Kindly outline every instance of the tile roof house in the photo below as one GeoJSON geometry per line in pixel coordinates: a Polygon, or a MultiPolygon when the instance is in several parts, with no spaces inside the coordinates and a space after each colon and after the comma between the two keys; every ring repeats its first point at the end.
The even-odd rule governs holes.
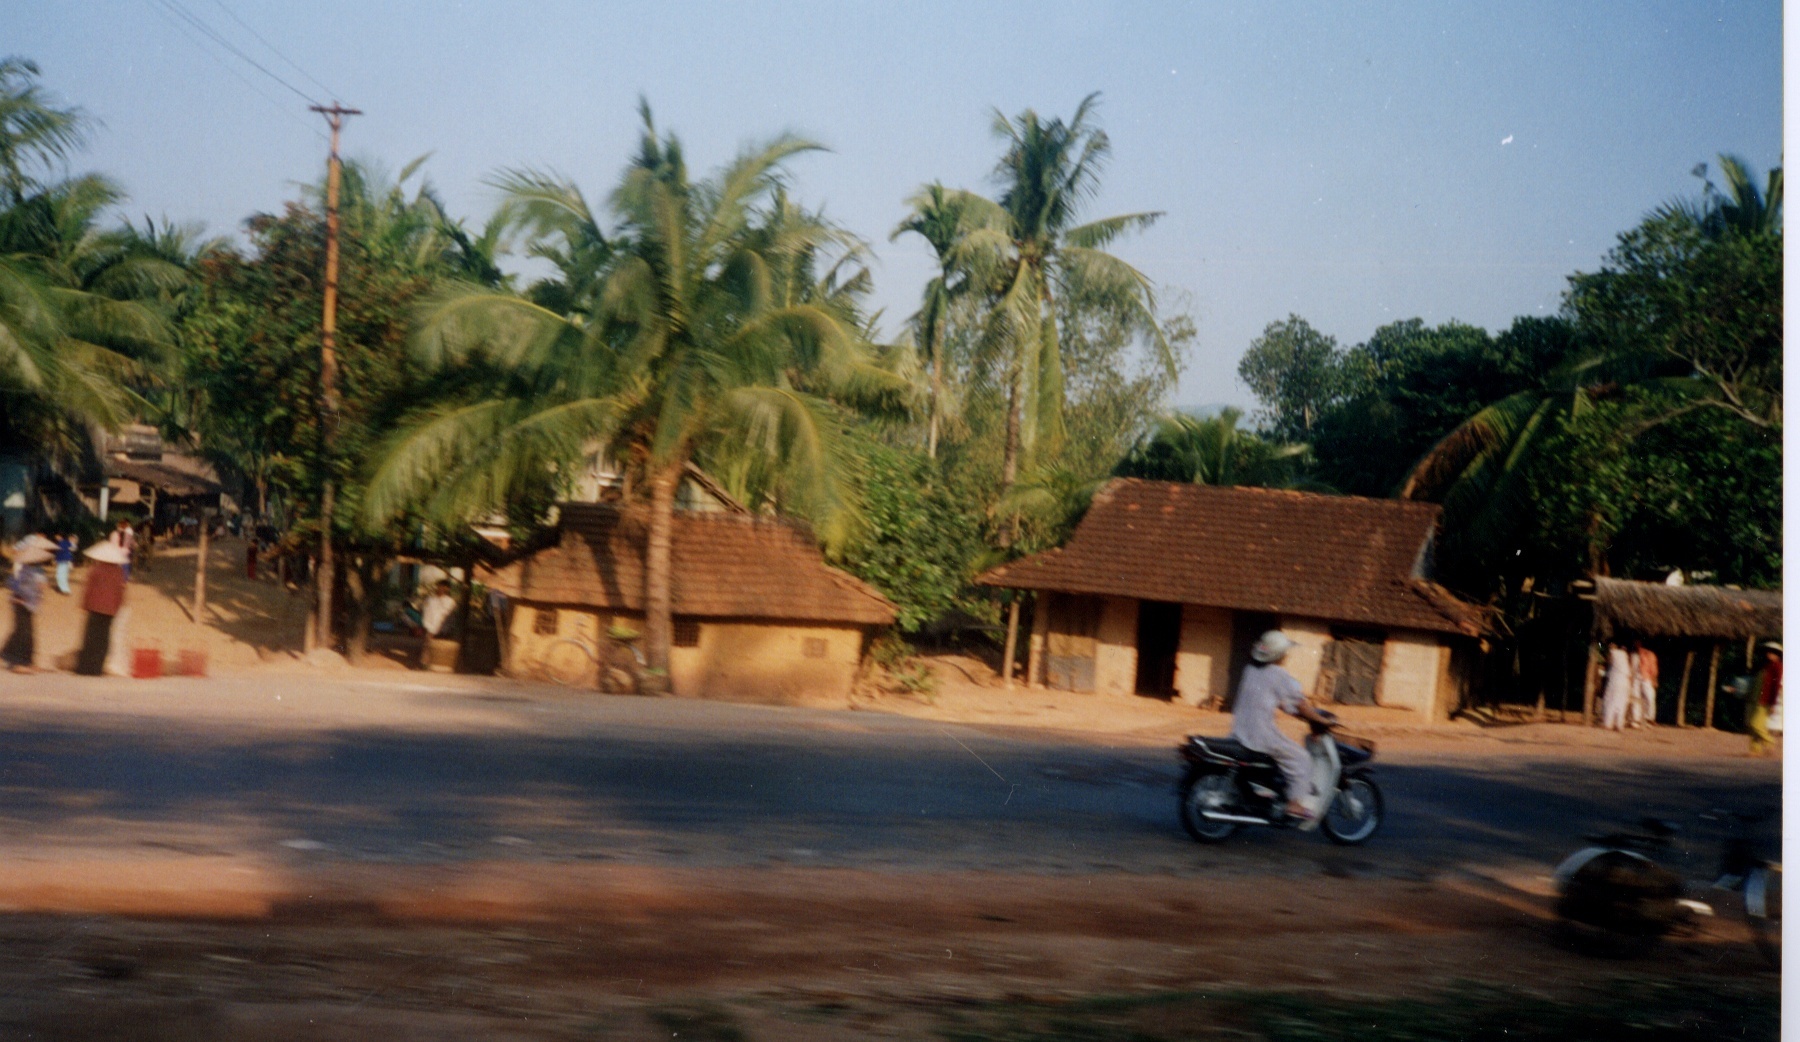
{"type": "Polygon", "coordinates": [[[1408,706],[1434,719],[1451,708],[1450,649],[1483,633],[1482,613],[1427,579],[1439,508],[1433,504],[1116,478],[1103,487],[1066,545],[992,569],[977,580],[985,585],[1037,591],[1028,672],[1032,682],[1077,690],[1175,695],[1193,704],[1222,701],[1258,633],[1279,626],[1299,643],[1286,664],[1312,695],[1326,700],[1408,706]]]}
{"type": "MultiPolygon", "coordinates": [[[[703,512],[677,511],[672,536],[674,640],[670,678],[676,695],[790,703],[847,694],[869,637],[896,617],[894,606],[869,585],[826,564],[808,528],[791,521],[724,510],[703,512]]],[[[515,604],[509,626],[511,672],[589,686],[597,684],[606,633],[615,626],[642,631],[647,515],[611,504],[564,503],[554,543],[498,567],[488,584],[515,604]]]]}

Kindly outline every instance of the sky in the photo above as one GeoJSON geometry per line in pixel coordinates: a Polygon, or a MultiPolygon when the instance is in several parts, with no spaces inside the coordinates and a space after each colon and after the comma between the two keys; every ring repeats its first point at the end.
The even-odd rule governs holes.
{"type": "Polygon", "coordinates": [[[396,169],[429,152],[424,171],[455,214],[478,226],[497,200],[483,179],[510,166],[556,170],[603,200],[636,140],[639,96],[684,143],[696,173],[714,169],[747,145],[790,130],[828,147],[791,164],[796,195],[871,243],[878,305],[892,334],[915,308],[933,259],[916,235],[889,242],[910,195],[928,181],[993,192],[995,113],[1068,117],[1091,91],[1114,154],[1086,218],[1162,210],[1158,224],[1113,248],[1157,283],[1166,307],[1190,312],[1199,332],[1174,400],[1180,405],[1255,404],[1235,366],[1265,325],[1296,313],[1349,347],[1392,320],[1466,321],[1498,332],[1517,316],[1554,313],[1569,273],[1597,268],[1616,237],[1658,204],[1701,189],[1691,170],[1721,153],[1740,155],[1758,174],[1781,162],[1782,13],[1779,1],[1234,3],[876,2],[698,3],[453,0],[8,0],[0,9],[0,49],[38,62],[45,87],[101,124],[73,169],[107,172],[129,191],[128,216],[202,221],[212,234],[235,233],[248,214],[277,209],[324,168],[324,125],[302,94],[363,109],[345,128],[344,154],[396,169]]]}

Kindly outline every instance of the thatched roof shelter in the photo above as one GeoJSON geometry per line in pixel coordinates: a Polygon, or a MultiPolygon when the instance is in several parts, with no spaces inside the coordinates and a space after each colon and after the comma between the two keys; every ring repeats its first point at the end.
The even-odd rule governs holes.
{"type": "Polygon", "coordinates": [[[1602,578],[1594,579],[1594,635],[1604,641],[1618,634],[1631,634],[1649,638],[1663,637],[1732,640],[1779,637],[1782,631],[1782,595],[1780,591],[1741,590],[1707,585],[1670,586],[1658,583],[1602,578]]]}

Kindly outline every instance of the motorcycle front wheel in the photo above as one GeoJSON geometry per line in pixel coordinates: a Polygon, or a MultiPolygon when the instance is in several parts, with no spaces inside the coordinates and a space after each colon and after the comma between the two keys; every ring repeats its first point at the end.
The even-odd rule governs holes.
{"type": "Polygon", "coordinates": [[[1230,810],[1236,803],[1236,787],[1232,778],[1224,774],[1210,773],[1191,777],[1184,782],[1179,793],[1179,811],[1182,825],[1191,837],[1200,843],[1217,843],[1229,838],[1237,829],[1237,823],[1207,819],[1203,811],[1225,812],[1230,810]]]}
{"type": "Polygon", "coordinates": [[[1371,838],[1379,828],[1384,816],[1384,802],[1380,790],[1373,780],[1365,777],[1355,777],[1344,782],[1320,824],[1321,831],[1333,842],[1342,845],[1359,845],[1371,838]]]}

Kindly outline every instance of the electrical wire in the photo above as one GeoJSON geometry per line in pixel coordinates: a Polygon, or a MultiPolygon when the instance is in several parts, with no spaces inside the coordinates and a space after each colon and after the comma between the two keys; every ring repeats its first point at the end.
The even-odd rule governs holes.
{"type": "Polygon", "coordinates": [[[197,36],[167,11],[159,8],[156,3],[150,3],[151,8],[164,18],[181,33],[192,41],[200,52],[212,60],[286,117],[291,119],[322,141],[328,140],[323,132],[314,124],[278,101],[237,69],[228,64],[206,46],[205,39],[197,36]]]}
{"type": "Polygon", "coordinates": [[[157,0],[167,9],[181,17],[228,51],[314,106],[322,103],[298,88],[246,54],[208,24],[188,10],[177,0],[157,0]]]}
{"type": "Polygon", "coordinates": [[[217,6],[261,44],[329,96],[336,97],[338,94],[272,44],[239,16],[221,0],[212,1],[217,6]]]}

